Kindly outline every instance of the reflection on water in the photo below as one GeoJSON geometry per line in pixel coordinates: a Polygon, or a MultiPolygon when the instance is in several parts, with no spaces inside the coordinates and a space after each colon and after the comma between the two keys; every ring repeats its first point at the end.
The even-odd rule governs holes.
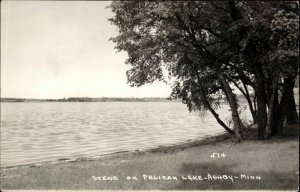
{"type": "MultiPolygon", "coordinates": [[[[224,132],[222,128],[218,125],[213,117],[208,114],[204,120],[195,113],[189,113],[185,105],[178,102],[110,102],[88,103],[73,103],[69,102],[65,103],[50,102],[36,103],[24,102],[26,103],[1,103],[1,167],[26,164],[39,162],[56,160],[62,158],[75,158],[105,154],[125,150],[129,150],[144,149],[173,144],[224,132]]],[[[226,108],[219,113],[223,118],[230,114],[226,108]]]]}

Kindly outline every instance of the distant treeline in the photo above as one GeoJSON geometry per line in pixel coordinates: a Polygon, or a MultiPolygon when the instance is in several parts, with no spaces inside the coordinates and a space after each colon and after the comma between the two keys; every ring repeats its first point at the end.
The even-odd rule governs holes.
{"type": "Polygon", "coordinates": [[[52,102],[50,101],[59,102],[106,102],[123,101],[139,101],[143,102],[148,101],[167,101],[167,99],[165,98],[134,98],[116,97],[104,97],[98,98],[80,97],[69,97],[71,98],[53,99],[44,99],[41,101],[45,101],[52,102]]]}
{"type": "Polygon", "coordinates": [[[25,100],[26,99],[18,98],[1,98],[1,102],[24,102],[25,100]]]}
{"type": "MultiPolygon", "coordinates": [[[[52,99],[35,99],[15,98],[1,98],[1,102],[116,102],[123,101],[142,102],[149,102],[160,101],[158,102],[170,101],[170,99],[168,98],[151,97],[143,98],[137,98],[117,97],[102,97],[98,98],[82,97],[68,97],[70,98],[52,99]]],[[[171,100],[174,101],[178,101],[176,100],[171,100]]]]}

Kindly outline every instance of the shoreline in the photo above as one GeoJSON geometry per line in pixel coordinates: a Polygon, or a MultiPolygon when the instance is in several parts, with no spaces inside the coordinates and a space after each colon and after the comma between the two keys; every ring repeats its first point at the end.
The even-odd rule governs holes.
{"type": "MultiPolygon", "coordinates": [[[[1,184],[0,189],[5,190],[66,190],[98,190],[296,190],[299,185],[299,161],[299,131],[298,124],[288,131],[286,137],[278,137],[268,140],[258,141],[252,137],[241,143],[235,143],[230,134],[224,134],[206,138],[200,141],[198,140],[165,147],[160,147],[143,151],[134,151],[118,153],[103,156],[90,160],[82,159],[79,161],[63,162],[55,164],[42,165],[1,169],[1,184]]],[[[255,129],[250,129],[255,132],[255,129]]]]}
{"type": "Polygon", "coordinates": [[[155,146],[152,148],[142,149],[130,150],[126,150],[118,151],[110,153],[91,156],[74,158],[65,158],[63,157],[59,159],[55,160],[45,161],[41,162],[31,163],[20,165],[14,165],[10,166],[0,167],[1,170],[16,169],[29,168],[34,167],[52,165],[72,162],[91,161],[96,161],[102,158],[107,157],[113,157],[118,155],[139,154],[150,152],[154,153],[159,152],[169,151],[182,149],[182,150],[186,148],[209,144],[231,138],[231,135],[227,133],[217,133],[217,134],[206,137],[193,139],[189,139],[189,140],[174,144],[172,144],[164,146],[155,146]]]}

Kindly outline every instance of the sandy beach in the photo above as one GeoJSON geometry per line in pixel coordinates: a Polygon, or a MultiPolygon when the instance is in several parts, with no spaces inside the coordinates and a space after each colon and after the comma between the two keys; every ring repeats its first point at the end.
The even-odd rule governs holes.
{"type": "Polygon", "coordinates": [[[253,138],[240,143],[235,143],[227,134],[198,141],[144,151],[126,152],[103,156],[93,159],[79,159],[73,162],[62,161],[56,164],[33,165],[29,166],[6,168],[1,170],[1,189],[34,189],[38,190],[45,189],[93,189],[116,190],[220,190],[296,190],[298,186],[299,149],[298,132],[297,125],[289,129],[289,136],[265,141],[258,141],[253,138]]]}

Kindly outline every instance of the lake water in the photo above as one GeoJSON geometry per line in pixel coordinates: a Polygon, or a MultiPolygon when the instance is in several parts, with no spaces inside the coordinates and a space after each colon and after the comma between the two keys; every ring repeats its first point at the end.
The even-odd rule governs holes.
{"type": "MultiPolygon", "coordinates": [[[[223,128],[217,124],[215,119],[208,113],[204,120],[198,113],[189,113],[186,105],[179,102],[98,102],[92,103],[86,102],[26,102],[22,103],[1,103],[1,167],[20,165],[50,161],[54,161],[64,158],[70,158],[89,157],[126,150],[141,150],[180,143],[205,137],[225,132],[223,128]]],[[[220,116],[224,119],[230,115],[227,106],[223,109],[219,110],[220,116]]]]}

